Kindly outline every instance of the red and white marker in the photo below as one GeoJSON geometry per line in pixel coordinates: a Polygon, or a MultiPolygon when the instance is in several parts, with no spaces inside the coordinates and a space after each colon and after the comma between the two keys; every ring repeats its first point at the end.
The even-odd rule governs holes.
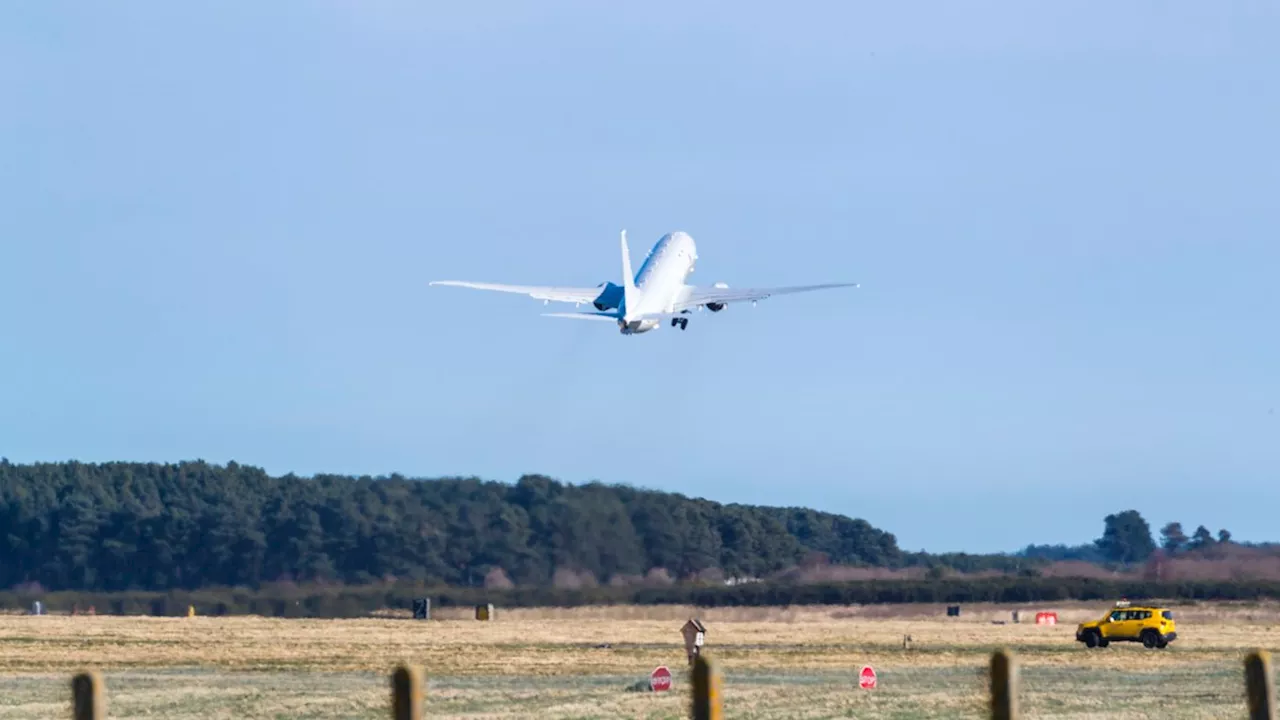
{"type": "Polygon", "coordinates": [[[873,668],[869,666],[864,666],[861,670],[859,676],[859,686],[863,689],[875,689],[877,686],[877,676],[873,668]]]}
{"type": "Polygon", "coordinates": [[[670,690],[672,682],[672,674],[666,666],[659,666],[651,673],[650,680],[650,687],[652,691],[657,692],[670,690]]]}

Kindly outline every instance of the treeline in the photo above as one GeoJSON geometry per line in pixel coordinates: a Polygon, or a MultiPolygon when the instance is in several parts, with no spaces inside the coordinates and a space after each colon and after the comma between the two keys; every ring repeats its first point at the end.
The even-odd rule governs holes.
{"type": "Polygon", "coordinates": [[[692,584],[634,588],[610,587],[567,589],[544,586],[503,590],[457,587],[264,587],[257,590],[235,589],[210,589],[191,591],[108,593],[59,592],[36,595],[13,591],[0,593],[0,610],[28,610],[34,600],[40,600],[50,612],[86,612],[92,607],[94,614],[157,615],[183,616],[192,605],[199,615],[232,615],[247,614],[288,617],[359,617],[387,609],[409,611],[414,598],[430,598],[434,609],[492,603],[501,607],[570,607],[592,605],[632,604],[653,605],[674,604],[704,607],[874,604],[879,603],[1047,603],[1074,600],[1110,603],[1121,596],[1134,600],[1255,600],[1280,598],[1280,581],[1164,582],[1078,578],[1041,578],[1008,576],[977,579],[921,581],[866,581],[853,583],[805,584],[752,583],[734,586],[692,584]]]}
{"type": "Polygon", "coordinates": [[[514,484],[465,479],[417,480],[402,477],[270,476],[261,469],[235,464],[68,463],[20,465],[0,459],[0,588],[36,583],[46,590],[108,591],[194,589],[215,586],[256,588],[275,581],[369,584],[404,581],[424,585],[502,588],[517,586],[557,585],[569,589],[605,584],[632,586],[695,578],[762,578],[812,560],[854,566],[898,566],[929,561],[900,551],[894,536],[858,519],[806,509],[727,505],[678,495],[603,484],[565,485],[541,476],[525,476],[514,484]]]}
{"type": "Polygon", "coordinates": [[[1186,535],[1180,522],[1169,522],[1161,528],[1159,546],[1153,537],[1150,524],[1135,510],[1128,510],[1105,517],[1103,536],[1090,543],[1078,545],[1028,545],[1017,554],[1024,558],[1054,562],[1065,561],[1078,561],[1099,564],[1125,565],[1147,561],[1154,556],[1174,557],[1187,556],[1216,557],[1240,548],[1272,551],[1279,549],[1276,543],[1237,543],[1228,529],[1219,529],[1216,535],[1203,525],[1199,525],[1191,536],[1186,535]]]}
{"type": "Polygon", "coordinates": [[[1133,509],[1106,516],[1101,538],[1082,546],[1030,546],[1016,554],[986,554],[903,552],[892,535],[859,519],[807,509],[736,505],[600,483],[574,486],[531,474],[513,484],[467,479],[418,480],[402,477],[272,476],[253,466],[207,464],[68,463],[17,465],[0,458],[0,587],[32,593],[97,593],[120,612],[138,612],[165,597],[154,593],[219,588],[215,602],[235,611],[275,614],[281,587],[297,584],[341,586],[341,594],[292,599],[296,602],[340,602],[362,613],[386,587],[444,587],[502,592],[518,605],[530,598],[590,597],[612,602],[642,602],[729,586],[709,602],[754,603],[761,587],[807,586],[786,592],[863,601],[872,590],[851,590],[853,580],[894,597],[935,598],[929,584],[1004,575],[1010,582],[1039,579],[1048,588],[1070,588],[1076,580],[1221,581],[1230,593],[1234,582],[1280,580],[1280,551],[1235,543],[1226,529],[1214,536],[1201,526],[1188,538],[1176,522],[1164,526],[1160,549],[1146,520],[1133,509]],[[768,581],[738,585],[737,580],[768,581]]]}

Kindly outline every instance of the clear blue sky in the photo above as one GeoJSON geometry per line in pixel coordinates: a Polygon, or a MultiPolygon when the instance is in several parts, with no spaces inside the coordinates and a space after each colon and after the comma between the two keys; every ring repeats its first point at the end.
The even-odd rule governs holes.
{"type": "Polygon", "coordinates": [[[1241,540],[1280,539],[1274,517],[1280,489],[1280,12],[1274,2],[858,3],[350,2],[248,3],[5,3],[0,18],[0,451],[14,461],[232,459],[277,473],[458,474],[510,481],[527,472],[641,485],[731,502],[804,505],[866,518],[911,549],[988,551],[1098,537],[1104,514],[1135,507],[1152,521],[1230,528],[1241,540]],[[694,320],[686,331],[623,338],[609,325],[542,318],[536,300],[426,285],[431,278],[573,285],[619,279],[619,229],[627,228],[637,260],[664,231],[687,230],[700,244],[697,280],[742,286],[859,280],[862,289],[777,298],[694,320]]]}

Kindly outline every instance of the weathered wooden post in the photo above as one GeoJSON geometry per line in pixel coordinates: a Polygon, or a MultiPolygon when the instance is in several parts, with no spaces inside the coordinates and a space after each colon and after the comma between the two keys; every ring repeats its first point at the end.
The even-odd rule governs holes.
{"type": "Polygon", "coordinates": [[[1276,720],[1276,694],[1270,652],[1260,649],[1248,655],[1245,661],[1246,680],[1249,714],[1250,720],[1276,720]]]}
{"type": "Polygon", "coordinates": [[[421,671],[415,667],[402,664],[397,667],[392,676],[393,702],[393,720],[422,720],[424,712],[424,697],[421,671]]]}
{"type": "Polygon", "coordinates": [[[97,671],[88,671],[77,675],[72,680],[73,708],[73,720],[106,720],[106,702],[102,678],[97,671]]]}
{"type": "Polygon", "coordinates": [[[430,598],[415,598],[413,601],[413,615],[414,619],[426,620],[430,619],[430,598]]]}
{"type": "Polygon", "coordinates": [[[710,660],[700,654],[694,660],[692,672],[692,700],[691,717],[695,720],[722,720],[721,680],[718,672],[710,660]]]}
{"type": "Polygon", "coordinates": [[[1015,659],[1010,651],[1002,649],[994,653],[991,659],[990,670],[991,718],[995,720],[1016,720],[1018,716],[1017,696],[1018,692],[1018,677],[1015,659]]]}
{"type": "Polygon", "coordinates": [[[693,665],[696,658],[700,653],[702,647],[705,641],[706,629],[700,621],[696,619],[691,619],[680,629],[684,638],[689,665],[693,665]]]}

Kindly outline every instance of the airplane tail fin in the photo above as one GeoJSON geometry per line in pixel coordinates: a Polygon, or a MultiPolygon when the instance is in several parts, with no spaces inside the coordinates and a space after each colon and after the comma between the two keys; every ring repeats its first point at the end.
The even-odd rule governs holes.
{"type": "Polygon", "coordinates": [[[622,267],[624,296],[623,301],[623,309],[625,313],[630,313],[635,306],[635,300],[638,294],[635,284],[628,244],[626,238],[626,231],[622,229],[621,234],[622,267]]]}

